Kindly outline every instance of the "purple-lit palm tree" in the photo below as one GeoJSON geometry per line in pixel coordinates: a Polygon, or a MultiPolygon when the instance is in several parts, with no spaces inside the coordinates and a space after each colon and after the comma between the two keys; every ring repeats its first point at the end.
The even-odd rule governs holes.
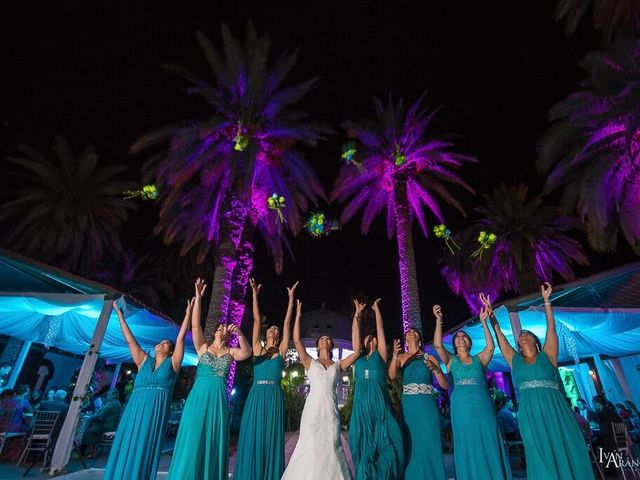
{"type": "Polygon", "coordinates": [[[56,136],[52,149],[56,157],[54,161],[30,145],[18,145],[16,154],[8,157],[8,161],[20,168],[14,172],[19,179],[14,188],[6,193],[13,199],[3,205],[0,215],[0,220],[7,220],[15,224],[4,234],[6,243],[11,249],[81,275],[87,275],[106,257],[119,257],[123,251],[120,235],[128,210],[135,208],[133,202],[122,199],[124,191],[135,189],[135,183],[116,178],[127,169],[122,165],[99,166],[97,155],[92,147],[87,147],[80,156],[75,156],[68,143],[62,136],[56,136]]]}
{"type": "Polygon", "coordinates": [[[620,38],[604,50],[589,53],[580,65],[589,74],[581,89],[552,107],[550,114],[552,125],[540,141],[538,164],[540,170],[547,175],[546,186],[548,191],[563,187],[563,202],[570,207],[576,207],[579,214],[587,223],[590,243],[595,249],[604,251],[616,249],[618,234],[621,230],[628,243],[640,254],[640,40],[620,38]]]}
{"type": "Polygon", "coordinates": [[[350,164],[342,165],[331,198],[346,203],[340,219],[344,224],[362,209],[362,233],[367,233],[375,217],[384,210],[386,217],[386,226],[389,239],[396,235],[398,247],[403,327],[405,331],[412,326],[421,329],[421,318],[412,233],[412,220],[417,219],[424,236],[428,235],[428,227],[425,210],[429,210],[440,221],[444,220],[438,201],[443,200],[457,209],[464,215],[463,207],[447,190],[446,184],[453,184],[474,192],[455,172],[466,162],[475,162],[474,158],[451,151],[452,143],[441,138],[429,138],[426,131],[435,112],[422,107],[422,97],[406,111],[402,101],[394,102],[390,96],[386,106],[378,99],[374,99],[377,121],[345,122],[343,126],[350,137],[360,142],[358,156],[363,168],[359,169],[350,164]]]}
{"type": "Polygon", "coordinates": [[[543,205],[543,196],[527,199],[528,187],[522,184],[510,188],[502,184],[489,195],[483,195],[486,205],[475,209],[482,216],[460,234],[461,249],[453,255],[447,253],[441,260],[442,266],[441,273],[455,293],[463,295],[473,313],[477,313],[481,307],[477,297],[480,292],[490,293],[494,299],[502,292],[528,293],[536,291],[541,282],[553,280],[554,273],[565,281],[575,280],[573,264],[588,265],[588,260],[582,250],[582,245],[569,235],[580,230],[581,224],[577,218],[569,216],[563,207],[543,205]],[[472,256],[481,244],[477,240],[481,231],[494,233],[497,239],[491,248],[483,251],[481,255],[472,256]]]}
{"type": "Polygon", "coordinates": [[[205,35],[198,33],[197,37],[213,75],[213,82],[207,82],[182,67],[166,66],[191,83],[188,92],[205,100],[210,112],[206,118],[187,121],[152,132],[138,139],[130,149],[134,153],[153,146],[163,146],[162,150],[151,158],[147,165],[160,191],[160,214],[155,233],[162,234],[165,244],[180,243],[183,255],[196,249],[199,262],[214,258],[215,268],[210,305],[204,333],[211,336],[210,329],[216,321],[241,323],[244,310],[244,294],[253,260],[252,239],[255,231],[261,233],[270,247],[276,261],[276,269],[281,270],[286,228],[296,235],[302,224],[302,215],[309,205],[324,197],[324,191],[314,171],[296,148],[300,144],[314,145],[330,130],[323,125],[309,121],[306,114],[295,109],[295,104],[313,88],[315,79],[288,86],[282,86],[296,60],[296,53],[285,53],[273,63],[268,62],[270,42],[267,36],[259,37],[249,23],[244,46],[233,36],[227,26],[222,26],[223,53],[219,52],[205,35]],[[267,198],[274,193],[283,196],[287,205],[281,210],[284,222],[279,221],[277,211],[269,209],[267,198]]]}
{"type": "Polygon", "coordinates": [[[640,12],[640,0],[558,0],[555,15],[556,20],[565,20],[565,31],[566,35],[572,35],[587,11],[591,8],[593,24],[596,30],[603,30],[604,40],[610,40],[616,30],[622,30],[631,33],[637,30],[637,24],[640,12]]]}

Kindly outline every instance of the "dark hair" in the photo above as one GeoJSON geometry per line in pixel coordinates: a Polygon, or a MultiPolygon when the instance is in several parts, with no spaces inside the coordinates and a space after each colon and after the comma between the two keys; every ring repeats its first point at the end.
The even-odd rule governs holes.
{"type": "Polygon", "coordinates": [[[333,339],[328,335],[320,335],[316,341],[315,346],[316,346],[316,350],[318,350],[319,342],[320,338],[325,337],[327,337],[331,343],[331,346],[329,350],[330,359],[333,359],[333,349],[335,344],[334,343],[333,339]]]}
{"type": "Polygon", "coordinates": [[[579,407],[575,406],[573,408],[574,413],[580,414],[580,410],[579,407]]]}
{"type": "Polygon", "coordinates": [[[212,327],[211,331],[210,344],[211,342],[212,344],[215,339],[215,333],[221,325],[228,325],[228,324],[224,322],[218,321],[213,324],[213,329],[212,327]]]}
{"type": "Polygon", "coordinates": [[[173,353],[175,349],[175,342],[173,340],[169,339],[163,339],[166,340],[171,346],[171,353],[173,353]]]}
{"type": "MultiPolygon", "coordinates": [[[[267,327],[267,331],[268,330],[271,328],[276,327],[278,330],[279,334],[279,338],[277,342],[276,342],[274,346],[278,348],[282,340],[281,327],[278,325],[272,324],[267,327]]],[[[265,333],[265,342],[266,340],[266,331],[265,333]]]]}
{"type": "Polygon", "coordinates": [[[461,333],[466,336],[469,342],[469,350],[471,350],[472,345],[473,345],[471,337],[463,330],[458,330],[453,334],[452,339],[452,346],[455,353],[457,354],[457,348],[455,345],[455,339],[457,335],[461,333]]]}
{"type": "Polygon", "coordinates": [[[640,413],[637,408],[633,401],[627,400],[625,400],[624,405],[625,403],[625,406],[629,411],[634,412],[638,415],[640,415],[640,413]]]}
{"type": "MultiPolygon", "coordinates": [[[[526,333],[527,334],[533,337],[536,344],[537,351],[540,352],[542,351],[542,345],[538,336],[529,330],[525,329],[522,329],[519,334],[518,339],[519,340],[522,335],[526,333]]],[[[518,341],[518,349],[521,353],[521,348],[518,341]]]]}
{"type": "Polygon", "coordinates": [[[21,384],[16,388],[16,392],[18,395],[22,395],[29,391],[30,388],[29,385],[25,384],[21,384]]]}

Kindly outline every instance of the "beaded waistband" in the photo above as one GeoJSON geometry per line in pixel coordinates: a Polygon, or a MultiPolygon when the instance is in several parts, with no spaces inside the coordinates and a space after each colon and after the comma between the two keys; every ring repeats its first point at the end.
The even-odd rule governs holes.
{"type": "Polygon", "coordinates": [[[263,385],[273,385],[276,383],[275,380],[258,380],[254,382],[256,383],[254,384],[263,385]]]}
{"type": "Polygon", "coordinates": [[[531,381],[527,381],[523,382],[519,385],[519,389],[521,390],[537,388],[545,388],[559,390],[559,383],[555,381],[545,380],[535,380],[531,381]]]}
{"type": "Polygon", "coordinates": [[[473,385],[471,386],[485,385],[484,381],[473,378],[463,378],[461,379],[457,379],[454,381],[454,385],[457,386],[466,386],[473,385]]]}
{"type": "Polygon", "coordinates": [[[435,394],[435,389],[432,385],[424,384],[411,383],[409,384],[403,385],[403,394],[409,395],[428,394],[435,394]]]}
{"type": "Polygon", "coordinates": [[[162,386],[158,385],[150,385],[146,386],[134,387],[132,391],[133,392],[140,390],[171,390],[173,387],[162,386]]]}

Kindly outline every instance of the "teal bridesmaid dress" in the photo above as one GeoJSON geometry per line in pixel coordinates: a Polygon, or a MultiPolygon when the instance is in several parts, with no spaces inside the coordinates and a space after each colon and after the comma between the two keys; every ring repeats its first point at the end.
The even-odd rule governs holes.
{"type": "Polygon", "coordinates": [[[229,352],[219,357],[207,351],[200,357],[197,369],[196,379],[185,404],[177,436],[172,460],[168,476],[169,480],[226,480],[228,476],[229,436],[230,408],[227,393],[227,378],[233,360],[229,352]]]}
{"type": "Polygon", "coordinates": [[[404,466],[404,457],[402,435],[399,425],[394,417],[387,389],[386,379],[387,375],[387,366],[377,350],[371,356],[359,358],[354,365],[354,395],[349,430],[349,442],[355,469],[355,480],[392,480],[402,478],[404,466]]]}
{"type": "Polygon", "coordinates": [[[451,397],[451,415],[454,445],[454,458],[457,480],[472,480],[476,479],[497,480],[512,479],[508,456],[505,451],[504,442],[498,426],[495,407],[487,389],[484,367],[477,356],[471,356],[472,364],[464,364],[457,355],[451,355],[450,371],[455,386],[451,397]]]}
{"type": "Polygon", "coordinates": [[[155,358],[148,356],[142,365],[135,379],[134,387],[118,426],[104,475],[105,480],[137,479],[144,480],[155,480],[171,402],[172,392],[177,375],[172,366],[171,358],[166,358],[155,371],[155,358]]]}
{"type": "Polygon", "coordinates": [[[246,401],[242,417],[237,450],[235,469],[233,478],[237,480],[280,480],[285,468],[284,437],[284,400],[281,386],[282,372],[285,367],[284,359],[279,353],[276,357],[257,356],[254,360],[254,381],[246,401]]]}
{"type": "Polygon", "coordinates": [[[563,386],[558,372],[544,352],[540,352],[533,364],[527,364],[520,354],[515,355],[512,362],[513,379],[520,392],[518,421],[524,445],[527,465],[527,478],[531,480],[588,480],[594,477],[586,445],[582,434],[566,400],[563,386]]]}
{"type": "Polygon", "coordinates": [[[432,384],[432,374],[425,364],[422,356],[408,361],[403,367],[403,388],[402,403],[406,429],[405,446],[407,461],[404,480],[445,480],[444,460],[442,446],[441,423],[440,414],[437,403],[435,390],[432,384]]]}

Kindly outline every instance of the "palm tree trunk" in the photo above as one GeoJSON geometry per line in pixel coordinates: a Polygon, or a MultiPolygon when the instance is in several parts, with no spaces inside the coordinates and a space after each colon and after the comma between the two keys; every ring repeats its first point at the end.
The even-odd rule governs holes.
{"type": "Polygon", "coordinates": [[[231,303],[231,294],[234,282],[234,272],[239,259],[239,250],[245,224],[248,218],[248,213],[244,205],[239,199],[232,195],[224,205],[224,221],[220,230],[220,243],[214,259],[215,269],[211,296],[204,331],[207,342],[213,341],[213,329],[218,322],[229,323],[229,307],[231,303]]]}
{"type": "Polygon", "coordinates": [[[396,179],[394,193],[394,203],[396,226],[396,234],[398,246],[399,267],[401,287],[401,297],[403,332],[405,332],[410,328],[416,328],[422,334],[422,327],[414,248],[413,246],[411,221],[407,195],[407,186],[406,177],[402,176],[396,179]]]}

